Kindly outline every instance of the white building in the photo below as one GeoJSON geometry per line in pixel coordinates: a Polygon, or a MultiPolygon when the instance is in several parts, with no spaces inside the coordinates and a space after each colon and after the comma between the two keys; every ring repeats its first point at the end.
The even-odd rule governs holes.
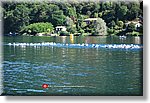
{"type": "Polygon", "coordinates": [[[138,22],[138,23],[135,24],[135,28],[139,28],[142,24],[138,22]]]}
{"type": "Polygon", "coordinates": [[[64,26],[57,26],[56,29],[57,32],[62,31],[66,31],[68,29],[64,26]]]}
{"type": "Polygon", "coordinates": [[[97,19],[98,18],[88,18],[83,21],[87,23],[87,24],[96,23],[97,19]]]}
{"type": "Polygon", "coordinates": [[[127,28],[129,24],[132,23],[134,24],[136,30],[140,29],[138,28],[142,26],[142,24],[138,21],[129,21],[126,23],[125,24],[127,28]]]}

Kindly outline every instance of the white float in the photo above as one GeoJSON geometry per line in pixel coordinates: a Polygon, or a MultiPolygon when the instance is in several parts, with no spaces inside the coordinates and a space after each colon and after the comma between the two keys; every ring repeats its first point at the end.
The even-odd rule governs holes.
{"type": "Polygon", "coordinates": [[[78,44],[64,44],[52,42],[44,42],[40,43],[9,43],[4,45],[14,46],[18,46],[22,47],[27,46],[48,46],[63,47],[78,47],[85,48],[83,47],[90,48],[107,48],[112,49],[110,48],[118,49],[116,48],[121,49],[139,49],[144,47],[142,45],[134,44],[84,44],[86,43],[78,44]]]}

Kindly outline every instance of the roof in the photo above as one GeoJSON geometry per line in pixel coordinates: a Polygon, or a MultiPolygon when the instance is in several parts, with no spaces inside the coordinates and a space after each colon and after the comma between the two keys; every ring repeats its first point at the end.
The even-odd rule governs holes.
{"type": "Polygon", "coordinates": [[[96,18],[88,18],[83,21],[93,21],[98,19],[96,18]]]}
{"type": "Polygon", "coordinates": [[[58,26],[55,28],[67,28],[64,26],[58,26]]]}
{"type": "Polygon", "coordinates": [[[129,21],[126,23],[124,24],[131,24],[129,23],[137,24],[141,22],[138,21],[129,21]]]}

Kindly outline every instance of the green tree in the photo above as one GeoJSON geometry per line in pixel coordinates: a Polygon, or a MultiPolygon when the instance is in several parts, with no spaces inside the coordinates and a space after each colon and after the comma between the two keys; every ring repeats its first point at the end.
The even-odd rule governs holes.
{"type": "Polygon", "coordinates": [[[128,10],[127,6],[122,5],[124,6],[119,6],[118,10],[117,11],[117,17],[120,19],[118,20],[123,20],[125,17],[128,11],[128,10]]]}
{"type": "MultiPolygon", "coordinates": [[[[86,15],[87,13],[87,11],[92,11],[90,12],[94,11],[95,10],[95,6],[93,2],[85,2],[82,9],[82,13],[86,15]]],[[[91,13],[91,14],[92,14],[93,13],[91,13]]]]}
{"type": "Polygon", "coordinates": [[[66,18],[64,14],[63,16],[63,12],[61,10],[53,12],[51,20],[51,23],[55,26],[60,25],[64,25],[64,24],[66,18]]]}
{"type": "Polygon", "coordinates": [[[53,28],[54,29],[52,24],[50,23],[45,23],[41,22],[39,23],[34,23],[24,27],[25,28],[21,28],[23,29],[19,32],[24,33],[25,33],[33,35],[36,35],[38,33],[49,33],[53,32],[53,28]]]}
{"type": "Polygon", "coordinates": [[[128,23],[127,32],[133,32],[135,29],[135,24],[134,23],[130,23],[129,25],[128,23]]]}
{"type": "Polygon", "coordinates": [[[28,25],[29,23],[30,18],[29,16],[30,12],[29,8],[26,7],[26,4],[18,4],[17,6],[17,3],[15,8],[14,6],[12,10],[11,8],[8,4],[8,8],[6,7],[8,9],[5,9],[4,14],[4,32],[6,33],[13,32],[17,32],[24,26],[28,25]]]}
{"type": "Polygon", "coordinates": [[[94,13],[98,13],[100,9],[100,4],[98,3],[94,3],[94,13]]]}
{"type": "Polygon", "coordinates": [[[105,2],[101,2],[100,5],[101,8],[99,9],[102,11],[108,10],[112,10],[113,4],[115,2],[107,1],[105,2]]]}
{"type": "Polygon", "coordinates": [[[44,22],[48,21],[48,19],[49,15],[47,14],[49,9],[49,5],[46,3],[40,3],[42,4],[36,3],[31,3],[33,4],[29,4],[31,10],[30,17],[31,18],[30,22],[33,23],[40,22],[44,22]]]}
{"type": "Polygon", "coordinates": [[[122,29],[124,25],[123,21],[118,21],[117,24],[120,29],[122,29]]]}
{"type": "Polygon", "coordinates": [[[98,13],[94,13],[94,18],[98,18],[98,13]]]}
{"type": "Polygon", "coordinates": [[[91,14],[91,11],[87,11],[86,16],[87,14],[90,18],[91,14]]]}
{"type": "Polygon", "coordinates": [[[140,8],[140,3],[138,2],[132,2],[132,4],[131,2],[129,6],[128,4],[129,11],[128,12],[127,18],[128,20],[132,20],[138,17],[140,13],[141,12],[142,12],[140,8]]]}
{"type": "Polygon", "coordinates": [[[97,33],[93,35],[107,35],[107,27],[105,21],[101,18],[97,18],[97,20],[95,26],[95,33],[97,33]]]}
{"type": "Polygon", "coordinates": [[[65,3],[63,2],[45,2],[47,1],[40,3],[36,2],[32,3],[25,3],[7,2],[3,3],[2,7],[5,9],[3,11],[4,28],[5,33],[13,32],[17,32],[22,28],[27,25],[40,22],[47,22],[51,23],[55,27],[59,25],[65,25],[66,21],[66,17],[69,17],[68,21],[70,21],[70,24],[66,24],[69,31],[74,32],[77,30],[80,31],[85,30],[85,32],[92,32],[94,28],[95,29],[93,24],[89,25],[83,26],[84,22],[83,24],[84,19],[91,18],[96,18],[100,17],[101,18],[105,21],[107,26],[114,29],[121,30],[122,28],[123,22],[135,20],[138,17],[140,17],[142,21],[143,14],[142,7],[142,2],[137,0],[138,1],[130,2],[130,3],[122,1],[116,2],[109,1],[101,2],[102,1],[94,2],[93,1],[87,2],[80,2],[74,1],[76,2],[70,2],[66,1],[65,3]],[[118,21],[123,21],[121,22],[118,21]]]}
{"type": "Polygon", "coordinates": [[[71,18],[67,17],[66,16],[66,21],[67,31],[71,33],[75,33],[76,30],[76,26],[71,18]]]}
{"type": "Polygon", "coordinates": [[[108,24],[108,25],[110,28],[114,28],[116,24],[114,20],[111,20],[113,21],[108,24]]]}
{"type": "Polygon", "coordinates": [[[71,17],[71,16],[76,18],[77,16],[76,12],[76,8],[74,7],[70,7],[69,9],[68,7],[68,12],[67,16],[71,17]]]}
{"type": "Polygon", "coordinates": [[[111,23],[114,19],[115,21],[115,11],[113,10],[105,10],[107,11],[103,11],[102,16],[102,17],[105,21],[107,24],[108,27],[110,22],[111,23]]]}

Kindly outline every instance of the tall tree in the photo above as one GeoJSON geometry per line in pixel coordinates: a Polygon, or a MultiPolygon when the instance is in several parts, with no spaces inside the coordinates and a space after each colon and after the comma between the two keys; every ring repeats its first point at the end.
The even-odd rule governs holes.
{"type": "Polygon", "coordinates": [[[54,26],[60,25],[64,25],[65,21],[65,17],[66,18],[64,14],[63,16],[63,11],[60,10],[58,11],[53,12],[51,19],[50,23],[51,22],[54,26]]]}
{"type": "Polygon", "coordinates": [[[19,4],[17,5],[16,3],[16,7],[11,10],[5,11],[4,16],[4,32],[7,33],[12,32],[16,32],[20,31],[20,29],[24,26],[28,25],[29,23],[30,18],[29,17],[30,12],[29,8],[26,7],[26,4],[19,4]]]}
{"type": "Polygon", "coordinates": [[[127,14],[128,14],[127,17],[128,20],[132,20],[138,17],[141,11],[140,7],[140,3],[138,2],[133,2],[129,5],[128,6],[129,10],[127,14]]]}
{"type": "Polygon", "coordinates": [[[97,18],[97,20],[95,26],[95,33],[97,33],[93,35],[107,35],[107,27],[105,21],[101,18],[97,18]]]}
{"type": "Polygon", "coordinates": [[[66,17],[66,21],[67,31],[69,31],[71,33],[75,33],[76,29],[76,27],[72,19],[68,17],[66,17]]]}

